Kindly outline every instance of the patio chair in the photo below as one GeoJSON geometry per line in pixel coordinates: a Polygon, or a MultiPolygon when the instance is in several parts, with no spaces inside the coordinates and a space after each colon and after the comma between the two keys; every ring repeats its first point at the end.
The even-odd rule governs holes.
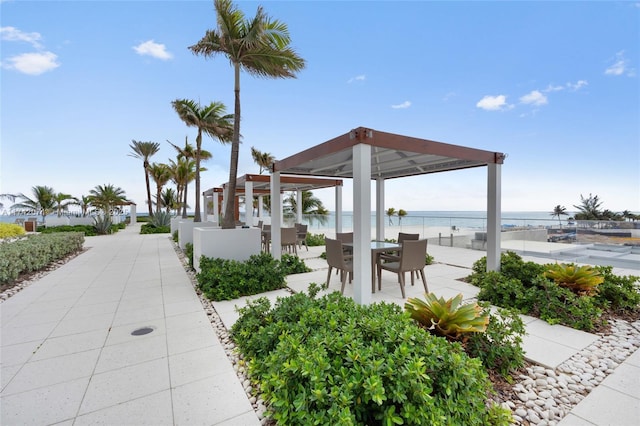
{"type": "Polygon", "coordinates": [[[267,224],[264,224],[262,228],[261,237],[262,250],[265,252],[269,252],[270,243],[271,239],[271,225],[267,224]]]}
{"type": "Polygon", "coordinates": [[[425,291],[428,292],[428,289],[424,269],[426,265],[426,257],[427,239],[421,240],[405,240],[400,255],[399,261],[386,263],[378,262],[377,266],[378,288],[381,289],[382,269],[397,273],[403,299],[406,298],[405,293],[405,272],[411,272],[411,284],[414,285],[414,277],[413,272],[420,273],[425,291]]]}
{"type": "Polygon", "coordinates": [[[326,254],[326,259],[329,266],[326,285],[329,286],[330,282],[332,269],[335,269],[340,272],[341,282],[341,292],[343,295],[347,276],[349,274],[350,283],[353,277],[353,269],[352,256],[345,256],[343,251],[342,242],[336,239],[325,238],[326,254]]]}
{"type": "Polygon", "coordinates": [[[297,231],[295,227],[290,227],[286,228],[281,228],[281,242],[282,250],[285,251],[285,250],[289,253],[294,253],[297,257],[297,245],[298,241],[297,236],[297,231]]]}
{"type": "MultiPolygon", "coordinates": [[[[393,253],[381,253],[379,256],[379,261],[397,262],[400,258],[399,252],[395,252],[393,253]]],[[[402,245],[404,241],[409,240],[419,240],[419,234],[415,234],[405,233],[399,232],[398,237],[398,241],[397,239],[398,244],[402,245]]]]}
{"type": "Polygon", "coordinates": [[[296,222],[295,226],[297,231],[297,242],[300,248],[304,245],[308,252],[308,246],[306,241],[308,225],[301,224],[296,222]]]}

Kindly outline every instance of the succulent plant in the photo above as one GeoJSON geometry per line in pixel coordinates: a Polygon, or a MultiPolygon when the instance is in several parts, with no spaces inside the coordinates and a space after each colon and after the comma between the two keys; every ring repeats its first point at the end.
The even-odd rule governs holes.
{"type": "Polygon", "coordinates": [[[595,295],[598,291],[598,285],[605,281],[599,272],[590,266],[578,266],[574,264],[557,264],[549,266],[544,276],[551,279],[560,286],[568,288],[578,295],[595,295]]]}
{"type": "Polygon", "coordinates": [[[459,340],[467,333],[484,332],[489,322],[489,315],[483,313],[481,308],[477,303],[465,304],[461,304],[463,295],[459,294],[453,298],[446,300],[437,297],[432,293],[425,293],[425,300],[417,298],[409,298],[405,304],[405,310],[410,313],[411,318],[417,321],[425,327],[432,333],[436,335],[446,337],[452,340],[459,340]]]}

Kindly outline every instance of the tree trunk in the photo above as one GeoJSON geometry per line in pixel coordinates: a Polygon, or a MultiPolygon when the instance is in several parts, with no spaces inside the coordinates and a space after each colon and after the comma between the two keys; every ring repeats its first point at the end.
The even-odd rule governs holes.
{"type": "Polygon", "coordinates": [[[195,159],[196,163],[195,180],[195,209],[194,222],[201,222],[200,201],[200,162],[201,150],[202,134],[202,130],[198,127],[198,132],[196,140],[196,148],[195,159]]]}
{"type": "Polygon", "coordinates": [[[187,206],[187,195],[188,183],[184,185],[183,196],[182,215],[183,218],[187,218],[187,210],[186,212],[187,206]]]}
{"type": "Polygon", "coordinates": [[[145,158],[144,164],[145,176],[147,195],[148,201],[147,199],[149,217],[153,217],[152,205],[150,187],[149,173],[148,170],[149,164],[147,160],[145,158]]]}
{"type": "Polygon", "coordinates": [[[234,91],[235,95],[234,118],[234,127],[232,144],[231,149],[229,177],[226,205],[222,225],[222,229],[230,229],[235,228],[235,214],[236,192],[236,187],[237,171],[239,155],[240,131],[241,112],[240,103],[240,64],[234,64],[235,78],[235,86],[234,91]]]}

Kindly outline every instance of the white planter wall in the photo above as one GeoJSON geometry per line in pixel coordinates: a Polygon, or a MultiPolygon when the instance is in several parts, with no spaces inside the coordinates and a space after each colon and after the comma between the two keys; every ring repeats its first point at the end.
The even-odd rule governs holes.
{"type": "Polygon", "coordinates": [[[69,218],[65,216],[59,217],[49,216],[51,217],[47,217],[46,222],[45,220],[46,227],[52,227],[69,225],[70,224],[70,220],[69,218]]]}
{"type": "Polygon", "coordinates": [[[193,231],[195,227],[200,227],[204,228],[217,227],[217,223],[213,222],[195,222],[194,223],[192,219],[187,221],[180,221],[178,226],[179,240],[178,238],[179,247],[184,250],[187,243],[193,243],[193,231]]]}
{"type": "Polygon", "coordinates": [[[171,234],[172,236],[175,231],[178,231],[178,226],[180,221],[186,221],[190,220],[193,221],[193,218],[189,219],[187,218],[183,218],[180,216],[178,216],[170,219],[170,228],[171,234]]]}
{"type": "Polygon", "coordinates": [[[77,225],[93,225],[94,221],[93,217],[89,216],[85,217],[71,217],[69,218],[70,222],[70,225],[74,226],[77,225]]]}
{"type": "Polygon", "coordinates": [[[197,272],[200,272],[200,258],[202,255],[213,258],[218,258],[242,261],[248,260],[251,255],[259,254],[261,250],[261,230],[257,228],[239,228],[233,229],[211,228],[197,227],[193,229],[194,261],[194,267],[197,272]]]}

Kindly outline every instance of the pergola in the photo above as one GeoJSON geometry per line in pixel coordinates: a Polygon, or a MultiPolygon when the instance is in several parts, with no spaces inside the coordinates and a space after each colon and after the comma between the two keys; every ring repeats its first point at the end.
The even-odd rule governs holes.
{"type": "MultiPolygon", "coordinates": [[[[395,134],[360,127],[335,138],[276,162],[272,166],[271,193],[279,193],[283,174],[318,176],[353,179],[354,236],[354,298],[357,303],[368,304],[371,299],[370,283],[372,279],[370,266],[371,258],[370,248],[371,234],[371,180],[376,180],[376,239],[384,239],[384,181],[388,179],[487,166],[487,270],[498,270],[500,265],[501,167],[506,156],[502,153],[482,150],[395,134]]],[[[272,197],[272,214],[273,256],[280,257],[280,234],[275,227],[279,227],[282,221],[282,210],[279,197],[272,197]]],[[[341,204],[336,196],[336,212],[342,209],[341,204]]]]}
{"type": "MultiPolygon", "coordinates": [[[[281,194],[288,191],[297,193],[297,200],[296,222],[302,222],[302,192],[318,189],[336,187],[336,198],[341,197],[341,189],[344,182],[340,179],[317,178],[283,175],[280,176],[280,184],[278,192],[272,192],[271,181],[271,175],[250,174],[246,174],[236,179],[236,197],[244,195],[246,199],[252,199],[254,195],[260,196],[275,193],[281,194]]],[[[223,195],[223,199],[227,203],[226,194],[227,182],[220,188],[213,188],[203,193],[205,200],[216,192],[223,195]]],[[[216,196],[214,199],[214,222],[219,222],[217,217],[218,213],[216,196]]],[[[263,217],[263,205],[261,201],[258,203],[259,209],[258,217],[263,217]]],[[[238,203],[234,199],[236,215],[238,214],[238,203]]],[[[281,206],[280,196],[271,198],[278,198],[281,206]]],[[[250,216],[247,213],[246,220],[248,221],[250,216]]]]}

